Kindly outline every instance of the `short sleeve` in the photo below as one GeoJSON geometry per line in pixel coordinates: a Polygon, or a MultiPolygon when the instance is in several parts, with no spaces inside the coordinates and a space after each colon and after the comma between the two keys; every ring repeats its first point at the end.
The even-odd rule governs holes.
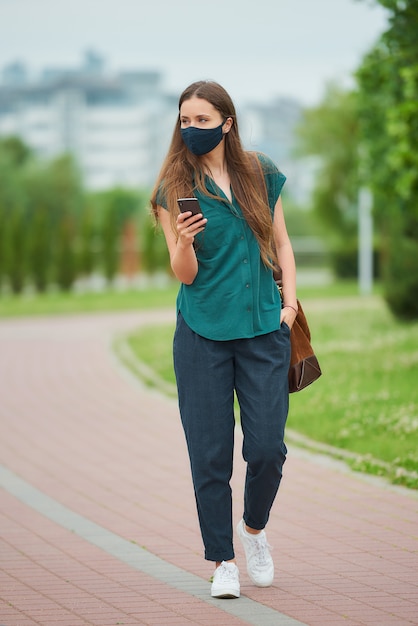
{"type": "Polygon", "coordinates": [[[167,202],[165,194],[163,191],[162,185],[160,185],[156,195],[156,204],[162,207],[167,210],[167,202]]]}
{"type": "Polygon", "coordinates": [[[271,158],[262,153],[258,153],[258,157],[262,168],[266,184],[270,208],[273,210],[276,204],[286,180],[286,176],[279,170],[271,158]]]}

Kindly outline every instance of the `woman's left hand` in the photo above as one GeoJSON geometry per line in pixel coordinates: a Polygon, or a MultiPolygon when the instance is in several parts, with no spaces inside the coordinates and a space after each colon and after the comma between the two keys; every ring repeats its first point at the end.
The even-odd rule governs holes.
{"type": "Polygon", "coordinates": [[[281,317],[280,319],[281,323],[284,322],[288,325],[290,329],[291,329],[293,325],[296,318],[297,313],[295,309],[294,309],[290,307],[286,306],[281,309],[281,317]]]}

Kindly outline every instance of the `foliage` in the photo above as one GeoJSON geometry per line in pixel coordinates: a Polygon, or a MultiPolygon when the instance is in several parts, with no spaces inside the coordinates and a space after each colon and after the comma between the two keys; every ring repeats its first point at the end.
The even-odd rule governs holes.
{"type": "Polygon", "coordinates": [[[334,270],[339,277],[355,276],[354,270],[357,254],[357,206],[359,182],[358,165],[358,122],[356,93],[342,90],[334,84],[329,84],[324,99],[317,107],[305,110],[300,124],[297,129],[298,139],[298,152],[307,155],[317,156],[319,161],[312,201],[314,213],[328,238],[334,270]],[[341,259],[346,257],[350,250],[348,265],[341,265],[341,259]]]}
{"type": "Polygon", "coordinates": [[[385,297],[393,313],[401,319],[416,319],[418,316],[417,304],[418,284],[417,271],[418,273],[418,240],[412,237],[400,236],[390,238],[390,250],[387,251],[387,261],[385,281],[385,297]]]}
{"type": "Polygon", "coordinates": [[[130,220],[134,219],[143,211],[144,199],[144,193],[135,190],[116,187],[102,192],[90,194],[90,201],[96,209],[98,218],[97,227],[97,232],[100,243],[100,254],[98,260],[99,265],[109,284],[114,280],[119,271],[122,250],[121,243],[124,227],[130,220]]]}
{"type": "Polygon", "coordinates": [[[2,155],[7,155],[10,161],[15,167],[19,167],[26,163],[32,155],[31,149],[18,137],[13,136],[9,136],[0,139],[0,147],[2,155]]]}
{"type": "Polygon", "coordinates": [[[7,138],[0,141],[0,273],[3,284],[6,280],[11,289],[17,293],[21,292],[27,284],[31,283],[42,292],[52,280],[56,280],[61,287],[67,289],[72,286],[76,273],[71,269],[74,264],[71,258],[74,254],[73,241],[75,230],[75,223],[81,211],[82,203],[82,190],[79,173],[73,160],[66,154],[47,163],[40,162],[18,138],[7,138]]]}
{"type": "Polygon", "coordinates": [[[30,160],[30,151],[21,140],[12,137],[0,139],[0,287],[8,279],[13,289],[18,292],[23,288],[25,265],[24,258],[25,252],[24,237],[19,233],[19,228],[24,227],[25,222],[23,213],[26,201],[26,194],[21,181],[21,169],[30,160]],[[18,256],[19,250],[23,256],[18,256]]]}
{"type": "Polygon", "coordinates": [[[0,203],[0,291],[1,291],[4,280],[7,275],[6,263],[5,248],[5,243],[6,239],[5,234],[5,230],[7,222],[6,219],[5,210],[0,203]]]}
{"type": "Polygon", "coordinates": [[[90,276],[93,272],[95,268],[96,252],[96,243],[98,239],[97,226],[97,218],[93,206],[87,201],[81,216],[79,228],[78,253],[78,259],[77,270],[79,275],[84,276],[90,276]]]}
{"type": "Polygon", "coordinates": [[[43,206],[32,213],[31,228],[31,234],[29,242],[28,253],[29,262],[28,275],[29,279],[32,278],[33,283],[37,291],[41,292],[45,292],[50,281],[51,255],[49,217],[47,210],[43,206]]]}
{"type": "Polygon", "coordinates": [[[74,244],[76,233],[75,221],[74,216],[64,214],[58,223],[55,233],[55,240],[56,244],[55,255],[56,282],[62,290],[66,291],[70,290],[74,283],[76,276],[76,253],[74,244]]]}
{"type": "MultiPolygon", "coordinates": [[[[31,213],[33,217],[47,204],[50,224],[47,228],[51,237],[49,244],[53,266],[53,278],[59,287],[65,291],[71,289],[77,276],[77,253],[76,246],[78,226],[83,207],[83,191],[80,174],[76,164],[70,155],[63,155],[51,161],[44,170],[44,184],[40,190],[42,194],[47,193],[49,198],[43,198],[43,205],[38,204],[36,208],[32,205],[31,213]]],[[[48,261],[48,255],[43,254],[39,245],[38,252],[42,257],[32,259],[32,265],[39,268],[40,259],[48,261]]],[[[30,200],[36,201],[36,197],[30,200]]]]}
{"type": "Polygon", "coordinates": [[[375,199],[374,208],[382,238],[382,263],[385,282],[385,297],[394,312],[410,319],[418,319],[418,298],[414,297],[418,292],[418,154],[416,148],[418,144],[418,48],[416,36],[418,29],[418,6],[415,0],[379,0],[381,4],[390,10],[389,28],[377,44],[364,59],[357,73],[359,88],[360,132],[361,141],[365,148],[363,156],[363,169],[365,177],[370,183],[375,199]]]}
{"type": "Polygon", "coordinates": [[[295,203],[290,198],[285,197],[283,202],[286,221],[286,226],[290,237],[311,237],[316,236],[320,238],[322,234],[322,228],[316,215],[314,215],[312,210],[302,208],[295,203]]]}
{"type": "MultiPolygon", "coordinates": [[[[78,165],[70,155],[65,154],[48,161],[38,159],[20,139],[12,137],[0,139],[0,293],[4,294],[7,288],[19,294],[29,285],[42,292],[54,285],[65,291],[71,290],[78,277],[87,277],[95,273],[104,274],[110,284],[124,268],[123,261],[128,257],[132,271],[137,271],[141,250],[136,249],[135,234],[145,222],[148,195],[145,191],[116,188],[102,192],[87,193],[83,186],[78,165]],[[126,251],[127,226],[129,222],[130,250],[126,251]]],[[[161,239],[156,238],[156,242],[144,240],[144,255],[150,254],[150,260],[144,259],[144,265],[149,268],[164,267],[161,239]]]]}
{"type": "Polygon", "coordinates": [[[110,284],[113,280],[118,272],[119,254],[118,246],[121,234],[121,226],[118,214],[118,202],[114,202],[105,203],[102,210],[101,221],[102,258],[104,275],[110,284]]]}
{"type": "Polygon", "coordinates": [[[145,271],[151,274],[160,271],[170,272],[170,265],[169,256],[164,235],[161,228],[155,225],[154,221],[149,212],[144,212],[141,218],[140,225],[141,247],[143,254],[143,267],[145,271]]]}
{"type": "Polygon", "coordinates": [[[26,220],[26,216],[22,207],[15,207],[6,217],[3,227],[3,239],[2,243],[5,272],[9,279],[11,288],[14,293],[21,293],[24,287],[27,264],[27,241],[28,243],[27,229],[25,226],[26,220]]]}

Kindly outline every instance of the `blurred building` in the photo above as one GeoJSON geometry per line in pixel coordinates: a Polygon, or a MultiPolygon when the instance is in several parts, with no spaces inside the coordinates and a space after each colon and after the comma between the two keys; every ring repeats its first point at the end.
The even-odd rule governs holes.
{"type": "Polygon", "coordinates": [[[263,152],[271,157],[287,178],[286,191],[298,205],[304,206],[308,203],[315,173],[317,169],[317,160],[312,158],[302,158],[296,156],[296,130],[303,112],[301,104],[295,100],[287,98],[278,98],[270,102],[251,104],[246,105],[242,112],[242,122],[240,130],[243,140],[247,149],[263,152]]]}
{"type": "MultiPolygon", "coordinates": [[[[49,67],[33,79],[23,62],[14,62],[3,68],[0,86],[0,135],[18,135],[42,157],[50,158],[66,152],[74,154],[83,172],[86,186],[91,189],[103,189],[118,185],[131,187],[152,186],[168,147],[177,114],[178,93],[174,96],[165,92],[161,73],[154,71],[122,71],[114,74],[108,71],[102,57],[90,50],[79,67],[71,68],[49,67]]],[[[301,105],[294,100],[278,99],[264,104],[243,104],[239,112],[241,137],[246,148],[261,151],[271,156],[288,178],[286,190],[298,203],[304,204],[311,186],[312,170],[308,162],[294,157],[295,129],[301,114],[301,105]]]]}
{"type": "Polygon", "coordinates": [[[104,63],[101,57],[91,52],[86,55],[84,64],[76,69],[47,68],[36,80],[30,79],[24,65],[20,63],[14,63],[4,68],[0,88],[0,135],[18,135],[42,157],[50,158],[67,151],[74,154],[83,172],[86,184],[90,189],[101,189],[119,185],[134,187],[152,185],[170,140],[176,114],[177,101],[162,91],[162,74],[152,71],[121,72],[113,75],[105,71],[104,63]]]}

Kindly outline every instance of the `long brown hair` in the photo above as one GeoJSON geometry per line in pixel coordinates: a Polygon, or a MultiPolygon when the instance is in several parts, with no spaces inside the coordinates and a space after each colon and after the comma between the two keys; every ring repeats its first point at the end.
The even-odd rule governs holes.
{"type": "MultiPolygon", "coordinates": [[[[232,190],[246,220],[258,241],[262,260],[267,266],[272,267],[272,262],[276,259],[271,212],[266,200],[265,178],[260,176],[260,170],[256,154],[244,151],[240,138],[235,107],[229,95],[221,85],[212,81],[200,81],[192,84],[184,90],[179,99],[179,112],[183,102],[193,97],[201,98],[212,104],[219,112],[223,119],[232,118],[234,122],[228,133],[224,135],[226,163],[232,190]]],[[[200,158],[190,152],[183,141],[180,130],[180,113],[179,113],[168,152],[155,185],[151,199],[152,212],[158,222],[157,199],[159,192],[164,197],[169,211],[174,232],[176,233],[175,224],[178,213],[177,198],[194,196],[195,190],[223,201],[223,199],[210,193],[206,188],[205,175],[200,158]]]]}

